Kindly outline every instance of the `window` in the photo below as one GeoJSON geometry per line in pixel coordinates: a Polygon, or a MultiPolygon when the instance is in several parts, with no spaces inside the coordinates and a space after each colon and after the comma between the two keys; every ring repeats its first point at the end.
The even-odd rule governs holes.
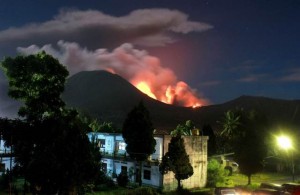
{"type": "Polygon", "coordinates": [[[126,150],[126,146],[125,142],[119,142],[119,148],[117,149],[122,150],[126,150]]]}
{"type": "Polygon", "coordinates": [[[105,148],[105,139],[99,139],[98,146],[101,148],[105,148]]]}
{"type": "Polygon", "coordinates": [[[124,153],[126,150],[126,146],[125,142],[121,141],[116,141],[116,143],[115,148],[116,152],[121,151],[121,153],[124,153]]]}
{"type": "Polygon", "coordinates": [[[149,170],[144,170],[144,179],[151,180],[151,171],[149,170]]]}
{"type": "Polygon", "coordinates": [[[126,174],[127,174],[127,166],[121,166],[121,173],[126,174]]]}

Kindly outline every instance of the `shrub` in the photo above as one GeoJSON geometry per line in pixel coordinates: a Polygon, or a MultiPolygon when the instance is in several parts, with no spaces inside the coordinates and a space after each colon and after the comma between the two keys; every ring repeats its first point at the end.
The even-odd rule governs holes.
{"type": "Polygon", "coordinates": [[[106,187],[114,187],[115,183],[114,185],[114,182],[111,177],[110,177],[103,172],[101,171],[98,176],[95,182],[96,190],[99,186],[106,187]]]}
{"type": "Polygon", "coordinates": [[[86,184],[82,185],[79,187],[78,187],[77,191],[78,189],[77,193],[80,195],[84,195],[84,194],[93,192],[93,190],[95,187],[95,185],[90,183],[91,184],[86,184]]]}
{"type": "Polygon", "coordinates": [[[216,159],[213,159],[208,162],[207,173],[207,187],[216,187],[218,183],[219,184],[223,185],[228,179],[227,178],[228,174],[227,170],[224,169],[221,165],[216,159]]]}

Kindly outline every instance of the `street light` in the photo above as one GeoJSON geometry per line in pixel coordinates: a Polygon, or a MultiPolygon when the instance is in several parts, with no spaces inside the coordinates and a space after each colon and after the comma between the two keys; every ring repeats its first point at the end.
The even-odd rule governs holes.
{"type": "Polygon", "coordinates": [[[278,137],[277,138],[277,143],[280,148],[285,150],[287,152],[289,150],[291,150],[291,158],[292,174],[292,179],[294,183],[295,167],[294,167],[293,150],[293,146],[292,142],[290,138],[286,136],[280,136],[278,137]]]}

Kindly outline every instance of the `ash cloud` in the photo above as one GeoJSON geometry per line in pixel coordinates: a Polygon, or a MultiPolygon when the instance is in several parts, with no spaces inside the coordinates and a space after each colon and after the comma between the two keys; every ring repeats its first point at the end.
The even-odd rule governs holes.
{"type": "MultiPolygon", "coordinates": [[[[164,9],[144,9],[136,10],[122,16],[112,16],[96,10],[71,10],[63,9],[53,19],[40,23],[32,23],[17,27],[13,27],[0,31],[0,56],[14,56],[17,47],[22,47],[27,49],[19,49],[25,52],[34,51],[42,49],[60,59],[65,64],[69,64],[69,70],[73,74],[82,70],[96,70],[100,68],[96,66],[101,62],[103,69],[112,66],[117,71],[122,72],[124,77],[134,79],[142,76],[134,74],[135,68],[129,66],[125,68],[119,65],[122,61],[131,60],[136,61],[141,60],[138,56],[146,55],[144,51],[134,50],[132,45],[126,44],[120,47],[124,43],[128,42],[135,45],[150,47],[164,46],[176,42],[174,35],[179,34],[186,34],[192,32],[202,32],[214,28],[209,24],[190,20],[187,14],[176,10],[164,9]],[[128,57],[128,59],[122,59],[123,54],[122,51],[130,51],[134,57],[128,57]],[[59,42],[57,46],[56,44],[59,40],[64,40],[70,42],[75,42],[88,49],[80,48],[74,43],[59,42]],[[108,48],[110,49],[119,47],[112,52],[105,49],[97,49],[100,48],[108,48]],[[41,49],[34,45],[44,45],[41,49]]],[[[16,112],[17,104],[8,98],[6,94],[7,82],[0,69],[0,113],[11,113],[16,112]]],[[[176,83],[176,77],[172,71],[164,68],[160,74],[146,73],[148,71],[142,71],[150,77],[160,78],[153,87],[155,88],[162,83],[176,83]],[[163,78],[165,74],[170,76],[163,78]]],[[[139,57],[146,61],[156,61],[161,62],[153,57],[139,57]]]]}
{"type": "Polygon", "coordinates": [[[76,42],[90,49],[96,49],[100,47],[110,48],[114,48],[126,42],[132,43],[136,45],[147,46],[163,46],[172,43],[177,40],[171,35],[178,34],[184,34],[192,32],[202,32],[211,29],[211,25],[205,23],[190,21],[188,17],[185,13],[176,10],[162,9],[141,9],[133,11],[126,15],[122,16],[114,16],[106,14],[96,10],[89,10],[85,11],[75,10],[63,10],[51,20],[40,23],[33,23],[20,27],[12,27],[6,30],[0,31],[0,42],[1,48],[6,49],[9,47],[14,49],[18,46],[26,47],[33,44],[42,45],[50,43],[55,44],[58,40],[63,40],[71,42],[76,42]]]}
{"type": "Polygon", "coordinates": [[[207,100],[198,98],[196,90],[192,89],[185,83],[178,80],[174,72],[170,69],[162,66],[159,58],[150,55],[144,50],[135,49],[133,45],[128,43],[123,44],[112,51],[111,52],[106,49],[99,49],[92,51],[85,48],[81,48],[78,43],[72,43],[60,41],[56,44],[59,49],[55,49],[52,45],[46,45],[42,47],[39,47],[35,45],[25,48],[18,48],[18,51],[26,55],[33,54],[43,50],[57,58],[62,64],[66,65],[71,75],[84,70],[106,70],[119,75],[126,79],[135,86],[142,81],[148,84],[152,92],[158,100],[168,103],[184,106],[192,106],[196,104],[207,104],[207,100]]]}

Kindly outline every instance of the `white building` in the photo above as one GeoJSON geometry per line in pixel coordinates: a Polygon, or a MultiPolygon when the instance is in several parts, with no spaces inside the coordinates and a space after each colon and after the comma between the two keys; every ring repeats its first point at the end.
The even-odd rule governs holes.
{"type": "Polygon", "coordinates": [[[13,168],[14,164],[14,158],[11,149],[11,147],[6,147],[4,144],[4,139],[3,141],[1,137],[0,142],[0,174],[2,174],[7,170],[9,170],[13,168]]]}
{"type": "MultiPolygon", "coordinates": [[[[122,172],[126,172],[128,175],[131,182],[136,182],[136,175],[139,170],[138,164],[130,158],[125,149],[127,147],[121,134],[109,133],[94,133],[90,132],[88,136],[90,140],[96,139],[102,155],[102,169],[108,176],[115,177],[122,172]]],[[[163,156],[168,151],[168,145],[171,139],[171,135],[155,135],[154,137],[156,141],[155,152],[150,156],[149,161],[143,162],[142,171],[142,181],[143,185],[147,185],[155,187],[163,187],[168,190],[174,189],[177,187],[177,183],[172,172],[165,175],[162,175],[159,171],[159,164],[163,156]]],[[[187,152],[194,170],[193,176],[186,180],[181,181],[185,188],[204,187],[206,183],[207,161],[207,143],[208,137],[204,136],[185,136],[184,138],[187,152]]]]}

